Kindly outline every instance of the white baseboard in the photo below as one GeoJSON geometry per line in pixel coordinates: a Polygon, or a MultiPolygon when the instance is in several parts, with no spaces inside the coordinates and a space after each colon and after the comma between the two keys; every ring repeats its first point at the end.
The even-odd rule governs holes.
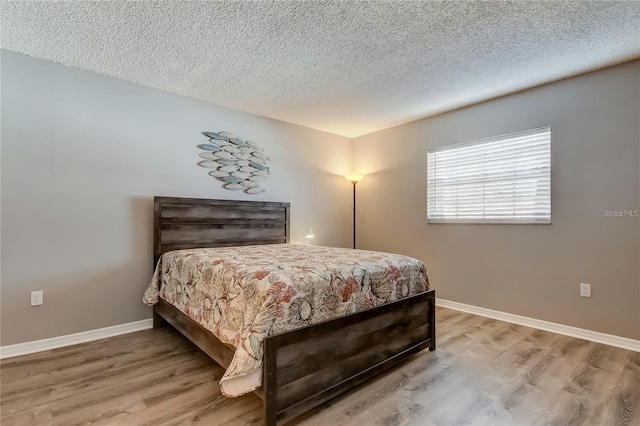
{"type": "Polygon", "coordinates": [[[0,359],[14,357],[58,348],[92,341],[133,332],[152,328],[153,324],[152,318],[114,326],[50,338],[28,342],[4,346],[0,347],[0,359]]]}
{"type": "Polygon", "coordinates": [[[435,305],[473,314],[494,319],[538,329],[582,339],[625,349],[640,352],[640,340],[633,339],[579,328],[518,315],[503,312],[447,300],[437,298],[435,305]]]}

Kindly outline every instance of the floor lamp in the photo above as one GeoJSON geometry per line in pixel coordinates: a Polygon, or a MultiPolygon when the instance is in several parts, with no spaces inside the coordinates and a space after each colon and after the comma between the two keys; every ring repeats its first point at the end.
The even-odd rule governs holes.
{"type": "Polygon", "coordinates": [[[366,175],[363,173],[354,173],[345,175],[346,179],[350,181],[353,185],[353,248],[356,249],[356,184],[366,175]]]}

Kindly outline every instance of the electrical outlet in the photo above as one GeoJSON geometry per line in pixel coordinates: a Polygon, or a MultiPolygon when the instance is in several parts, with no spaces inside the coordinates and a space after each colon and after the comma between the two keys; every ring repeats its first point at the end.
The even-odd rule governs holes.
{"type": "Polygon", "coordinates": [[[43,291],[35,291],[31,292],[31,306],[36,306],[43,305],[43,291]]]}
{"type": "Polygon", "coordinates": [[[591,284],[580,283],[580,296],[585,297],[591,297],[591,284]]]}

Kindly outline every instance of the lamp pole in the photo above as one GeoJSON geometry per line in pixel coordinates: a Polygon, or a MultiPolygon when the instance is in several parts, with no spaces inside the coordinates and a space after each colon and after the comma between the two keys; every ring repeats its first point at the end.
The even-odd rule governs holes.
{"type": "Polygon", "coordinates": [[[346,179],[352,183],[353,187],[353,248],[356,249],[356,184],[366,175],[363,173],[354,173],[347,175],[345,175],[346,179]]]}
{"type": "Polygon", "coordinates": [[[352,181],[353,187],[353,247],[355,250],[356,246],[356,187],[357,181],[352,181]]]}

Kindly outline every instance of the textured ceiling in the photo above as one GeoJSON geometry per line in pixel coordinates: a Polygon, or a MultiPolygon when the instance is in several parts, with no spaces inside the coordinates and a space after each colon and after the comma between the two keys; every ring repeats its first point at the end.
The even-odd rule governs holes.
{"type": "Polygon", "coordinates": [[[1,2],[3,48],[223,106],[353,137],[588,71],[594,70],[640,57],[640,2],[362,2],[358,1],[298,2],[130,2],[118,1],[86,2],[1,2]]]}

